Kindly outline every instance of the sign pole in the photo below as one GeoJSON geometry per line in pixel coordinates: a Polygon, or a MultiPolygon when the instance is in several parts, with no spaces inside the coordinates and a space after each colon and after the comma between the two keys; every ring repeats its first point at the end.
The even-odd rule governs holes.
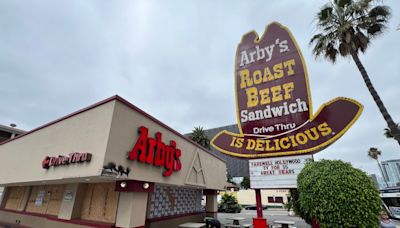
{"type": "Polygon", "coordinates": [[[261,195],[261,190],[259,189],[255,189],[256,202],[257,218],[263,218],[263,209],[261,195]]]}
{"type": "Polygon", "coordinates": [[[256,202],[257,217],[255,218],[253,218],[253,227],[256,228],[266,228],[268,227],[267,220],[266,218],[263,218],[263,209],[261,197],[261,189],[253,189],[255,190],[256,202]]]}

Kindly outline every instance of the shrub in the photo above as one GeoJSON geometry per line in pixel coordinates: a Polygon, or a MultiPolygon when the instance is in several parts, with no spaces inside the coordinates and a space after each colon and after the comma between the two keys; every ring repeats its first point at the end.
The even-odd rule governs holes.
{"type": "Polygon", "coordinates": [[[311,221],[311,217],[308,216],[301,211],[300,204],[300,194],[298,190],[299,189],[291,189],[290,192],[291,198],[292,208],[295,214],[301,217],[305,220],[305,222],[311,225],[312,219],[311,221]]]}
{"type": "Polygon", "coordinates": [[[351,166],[351,164],[336,160],[324,160],[317,162],[308,162],[298,176],[297,180],[299,195],[299,199],[295,205],[300,211],[299,215],[309,222],[311,218],[315,218],[322,227],[377,227],[379,223],[380,201],[379,193],[375,187],[371,179],[362,171],[351,166]]]}
{"type": "Polygon", "coordinates": [[[232,213],[239,213],[241,210],[242,209],[237,200],[235,196],[225,193],[222,197],[220,204],[218,206],[218,210],[219,212],[232,213]]]}

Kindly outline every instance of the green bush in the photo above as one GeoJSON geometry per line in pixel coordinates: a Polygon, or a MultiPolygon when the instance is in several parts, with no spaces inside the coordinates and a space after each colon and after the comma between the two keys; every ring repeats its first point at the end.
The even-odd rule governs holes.
{"type": "Polygon", "coordinates": [[[379,193],[375,187],[371,179],[362,171],[351,166],[351,164],[336,160],[324,160],[317,162],[308,162],[298,176],[297,180],[299,196],[298,202],[294,202],[294,207],[300,210],[299,215],[308,222],[314,217],[322,227],[377,227],[379,223],[380,201],[379,193]]]}
{"type": "Polygon", "coordinates": [[[292,208],[295,214],[301,217],[305,220],[305,222],[311,225],[312,220],[311,217],[305,214],[304,213],[301,209],[300,206],[300,194],[298,190],[299,189],[290,189],[290,193],[291,197],[292,208]]]}
{"type": "Polygon", "coordinates": [[[222,197],[220,204],[218,206],[218,210],[219,212],[232,213],[239,213],[241,210],[242,209],[237,200],[235,196],[225,193],[222,197]]]}

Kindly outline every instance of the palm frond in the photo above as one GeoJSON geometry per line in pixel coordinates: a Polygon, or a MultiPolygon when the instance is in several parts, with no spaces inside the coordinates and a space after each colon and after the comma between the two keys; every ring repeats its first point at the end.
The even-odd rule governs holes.
{"type": "Polygon", "coordinates": [[[370,25],[368,29],[367,30],[367,31],[369,35],[374,36],[381,34],[385,28],[385,26],[384,25],[379,23],[375,23],[375,24],[370,25]]]}
{"type": "Polygon", "coordinates": [[[333,8],[331,6],[327,5],[325,6],[324,6],[318,14],[318,17],[319,21],[323,22],[328,20],[332,14],[333,8]]]}
{"type": "Polygon", "coordinates": [[[351,48],[349,44],[343,42],[343,43],[340,44],[339,48],[339,52],[341,56],[348,56],[346,55],[350,54],[351,50],[351,48]]]}
{"type": "Polygon", "coordinates": [[[313,45],[313,53],[315,57],[323,56],[334,63],[338,54],[345,56],[361,51],[365,52],[373,38],[383,33],[386,27],[390,13],[390,7],[375,4],[376,0],[332,0],[329,3],[324,5],[318,13],[316,27],[319,33],[311,38],[310,45],[313,45]]]}
{"type": "Polygon", "coordinates": [[[370,42],[370,40],[362,31],[358,31],[355,35],[354,37],[354,41],[357,47],[358,47],[361,52],[365,52],[370,42]]]}
{"type": "Polygon", "coordinates": [[[320,38],[324,35],[320,33],[315,35],[311,38],[311,39],[309,43],[310,45],[315,42],[315,41],[320,39],[320,38]]]}
{"type": "Polygon", "coordinates": [[[389,138],[393,138],[395,137],[391,134],[391,130],[389,128],[385,128],[384,130],[385,132],[384,133],[385,137],[389,138]]]}
{"type": "Polygon", "coordinates": [[[335,3],[336,5],[342,8],[343,8],[348,5],[350,5],[352,1],[350,0],[336,0],[335,3]]]}
{"type": "Polygon", "coordinates": [[[380,5],[378,5],[371,9],[368,14],[369,17],[381,17],[388,18],[390,15],[390,8],[386,6],[380,5]]]}
{"type": "Polygon", "coordinates": [[[396,131],[400,131],[399,123],[396,123],[393,130],[389,128],[385,128],[384,131],[385,131],[384,133],[385,137],[390,138],[394,138],[394,136],[396,133],[396,131]]]}
{"type": "Polygon", "coordinates": [[[329,43],[326,48],[324,52],[325,53],[325,57],[329,60],[334,63],[336,62],[336,57],[338,53],[338,50],[335,48],[333,43],[329,43]]]}
{"type": "Polygon", "coordinates": [[[368,152],[368,156],[372,158],[373,159],[377,160],[380,155],[381,155],[381,150],[380,152],[377,148],[371,147],[368,152]]]}
{"type": "Polygon", "coordinates": [[[208,137],[202,127],[198,126],[200,127],[195,127],[192,133],[189,137],[191,139],[197,143],[205,148],[210,149],[210,141],[208,137]]]}

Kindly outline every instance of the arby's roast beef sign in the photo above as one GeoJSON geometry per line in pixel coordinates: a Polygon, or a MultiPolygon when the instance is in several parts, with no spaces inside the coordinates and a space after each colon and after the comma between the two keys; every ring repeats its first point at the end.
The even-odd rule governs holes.
{"type": "Polygon", "coordinates": [[[345,133],[361,114],[363,108],[361,104],[354,100],[348,98],[338,97],[324,104],[313,114],[311,96],[306,66],[299,48],[290,31],[279,23],[274,22],[267,26],[263,35],[260,39],[256,32],[252,31],[244,35],[237,48],[235,66],[235,81],[237,114],[239,134],[223,131],[218,134],[212,139],[211,144],[221,152],[234,156],[251,158],[258,157],[267,157],[293,155],[318,152],[335,141],[345,133]]]}

